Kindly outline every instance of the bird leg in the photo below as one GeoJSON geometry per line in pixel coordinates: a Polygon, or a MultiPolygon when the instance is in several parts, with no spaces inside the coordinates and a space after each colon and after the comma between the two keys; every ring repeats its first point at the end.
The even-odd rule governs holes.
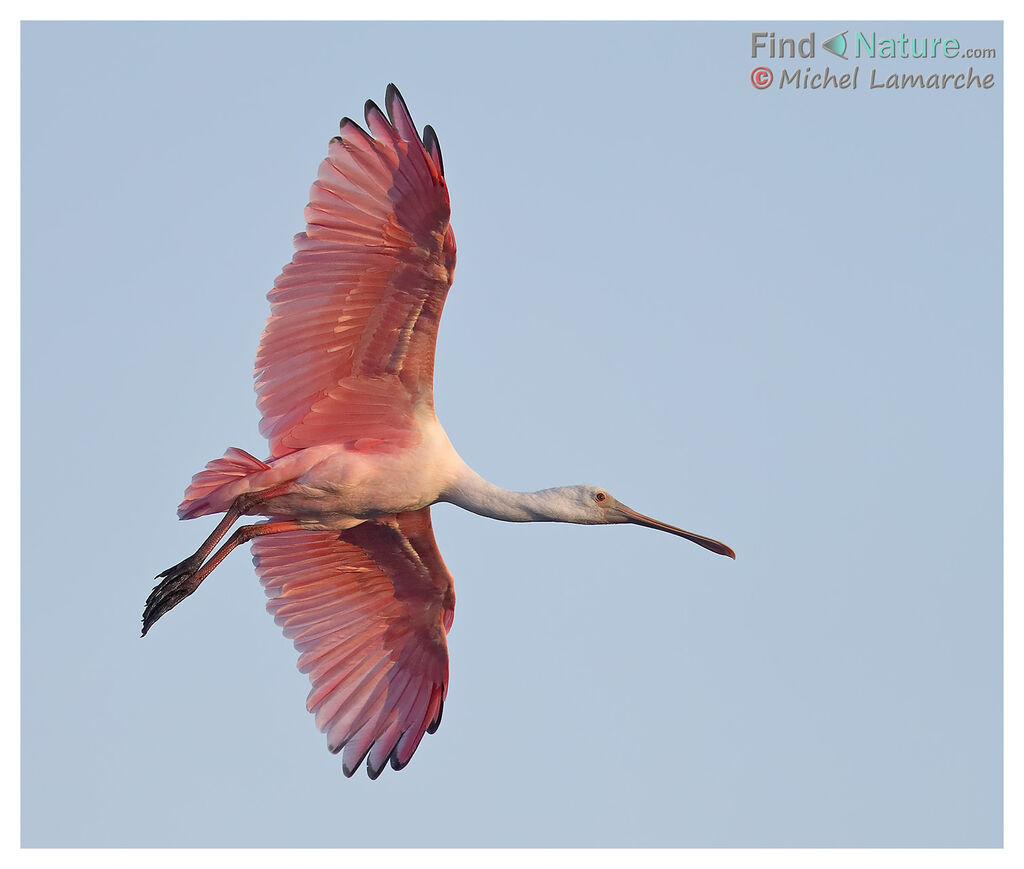
{"type": "Polygon", "coordinates": [[[246,493],[236,498],[214,530],[195,553],[157,576],[157,580],[162,580],[153,590],[147,599],[143,617],[143,637],[159,618],[195,591],[198,586],[235,546],[260,535],[298,529],[298,524],[291,521],[267,523],[240,527],[223,547],[205,564],[206,559],[237,519],[261,503],[290,489],[289,483],[258,492],[246,493]]]}
{"type": "MultiPolygon", "coordinates": [[[[147,600],[143,616],[142,636],[146,635],[155,622],[196,590],[203,581],[236,546],[245,543],[258,536],[301,529],[299,523],[293,520],[263,523],[242,526],[235,530],[225,543],[207,562],[197,569],[179,569],[180,565],[162,573],[163,581],[153,589],[147,600]]],[[[193,563],[191,557],[181,564],[186,565],[193,563]]]]}

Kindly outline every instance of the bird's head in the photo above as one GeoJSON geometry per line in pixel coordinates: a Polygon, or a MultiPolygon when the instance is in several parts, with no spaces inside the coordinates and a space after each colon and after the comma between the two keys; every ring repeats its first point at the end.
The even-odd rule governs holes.
{"type": "Polygon", "coordinates": [[[590,485],[577,485],[548,491],[558,492],[572,516],[566,520],[579,524],[618,524],[629,523],[651,528],[680,536],[713,552],[735,559],[735,554],[730,547],[716,540],[689,532],[646,516],[626,506],[601,487],[590,485]]]}

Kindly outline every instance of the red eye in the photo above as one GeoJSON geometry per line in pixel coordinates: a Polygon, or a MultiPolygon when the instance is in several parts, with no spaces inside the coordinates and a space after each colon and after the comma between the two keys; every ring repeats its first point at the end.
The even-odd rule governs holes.
{"type": "Polygon", "coordinates": [[[602,492],[597,492],[595,498],[598,502],[602,502],[606,500],[606,494],[602,492]]]}

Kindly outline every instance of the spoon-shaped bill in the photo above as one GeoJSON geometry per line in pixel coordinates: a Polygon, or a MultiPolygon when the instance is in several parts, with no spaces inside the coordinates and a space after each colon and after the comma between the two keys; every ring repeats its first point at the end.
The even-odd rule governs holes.
{"type": "Polygon", "coordinates": [[[689,532],[639,513],[619,503],[618,507],[626,518],[628,522],[674,534],[682,537],[717,554],[736,559],[735,553],[730,547],[719,541],[700,535],[689,532]]]}

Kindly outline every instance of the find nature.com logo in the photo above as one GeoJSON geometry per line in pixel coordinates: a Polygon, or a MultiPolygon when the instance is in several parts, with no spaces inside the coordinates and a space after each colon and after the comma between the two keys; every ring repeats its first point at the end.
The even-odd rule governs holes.
{"type": "MultiPolygon", "coordinates": [[[[996,59],[996,49],[991,47],[963,47],[957,38],[934,36],[883,35],[875,31],[852,31],[847,28],[817,43],[814,30],[806,36],[781,37],[773,31],[751,32],[751,57],[760,61],[814,60],[816,45],[840,60],[931,60],[955,62],[996,59]]],[[[897,72],[872,64],[862,79],[860,63],[856,63],[851,67],[825,65],[823,70],[801,65],[775,69],[765,65],[754,66],[750,74],[751,85],[760,91],[772,88],[798,90],[857,90],[866,81],[866,90],[889,92],[915,89],[981,91],[991,89],[995,84],[995,74],[975,70],[973,64],[949,71],[920,73],[897,72]]]]}

